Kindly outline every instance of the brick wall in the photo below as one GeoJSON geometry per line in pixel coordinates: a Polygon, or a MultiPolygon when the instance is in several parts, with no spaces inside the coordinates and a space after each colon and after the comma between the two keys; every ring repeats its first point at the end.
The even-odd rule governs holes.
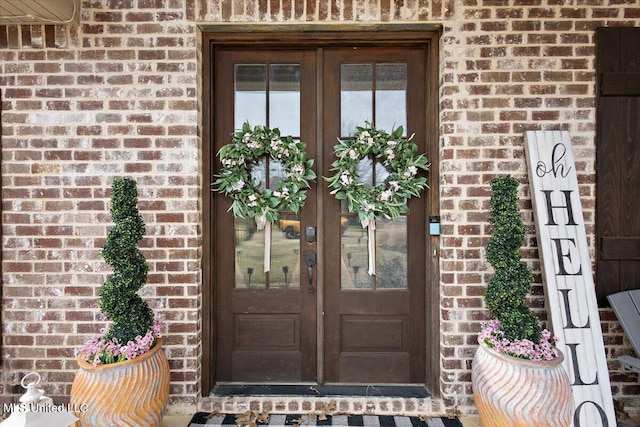
{"type": "MultiPolygon", "coordinates": [[[[3,329],[1,401],[13,400],[20,375],[33,369],[43,373],[49,395],[67,395],[76,369],[72,350],[105,324],[94,303],[107,269],[99,254],[110,221],[107,191],[113,176],[128,175],[138,179],[142,214],[148,226],[142,249],[150,264],[150,284],[143,292],[155,310],[167,319],[167,351],[172,367],[171,406],[236,408],[199,398],[200,278],[200,191],[207,191],[207,179],[200,176],[197,24],[220,22],[296,22],[421,21],[441,24],[440,170],[442,227],[441,250],[441,353],[443,406],[449,410],[474,411],[470,382],[470,367],[480,320],[487,316],[481,304],[484,286],[491,274],[484,252],[487,236],[488,181],[498,173],[511,173],[522,180],[523,214],[530,230],[524,254],[538,278],[531,303],[543,312],[542,286],[526,177],[522,132],[529,129],[565,129],[571,132],[588,235],[594,235],[594,28],[603,25],[640,25],[640,7],[635,0],[414,0],[344,1],[116,0],[84,1],[79,26],[0,26],[0,85],[2,89],[3,329]]],[[[628,410],[638,415],[640,382],[611,360],[610,371],[614,395],[628,410]]],[[[620,328],[610,311],[601,312],[609,356],[631,351],[620,328]]]]}
{"type": "Polygon", "coordinates": [[[113,177],[125,175],[136,178],[139,188],[140,210],[148,229],[141,245],[150,265],[149,285],[142,290],[157,313],[166,318],[167,352],[172,368],[171,385],[172,405],[195,405],[198,382],[198,339],[200,264],[199,192],[200,186],[197,127],[196,27],[184,19],[184,2],[142,1],[83,2],[80,26],[37,27],[6,28],[5,45],[12,48],[0,50],[3,94],[2,180],[3,186],[3,336],[4,397],[11,396],[9,386],[19,383],[19,376],[33,369],[40,372],[51,396],[68,395],[75,371],[74,349],[106,323],[95,306],[99,287],[110,270],[99,256],[107,230],[112,224],[108,209],[108,190],[113,177]]]}
{"type": "MultiPolygon", "coordinates": [[[[589,2],[558,0],[503,1],[499,0],[470,0],[457,3],[453,21],[443,22],[445,28],[442,43],[441,128],[441,201],[443,224],[441,263],[443,322],[443,367],[443,390],[451,405],[472,406],[469,368],[475,351],[478,320],[488,315],[482,308],[481,296],[490,277],[490,268],[485,259],[489,181],[497,174],[510,173],[521,180],[523,216],[529,227],[528,243],[522,253],[532,267],[536,278],[535,295],[543,295],[540,270],[527,177],[527,164],[524,158],[523,131],[561,129],[570,131],[575,153],[580,191],[592,256],[593,244],[595,196],[595,98],[594,29],[599,26],[640,24],[640,6],[634,1],[595,1],[589,2]]],[[[616,361],[609,363],[614,396],[630,411],[638,414],[638,376],[625,373],[616,361]]],[[[613,357],[629,349],[612,311],[601,311],[608,355],[613,357]]],[[[532,298],[532,305],[543,308],[543,298],[532,298]]]]}

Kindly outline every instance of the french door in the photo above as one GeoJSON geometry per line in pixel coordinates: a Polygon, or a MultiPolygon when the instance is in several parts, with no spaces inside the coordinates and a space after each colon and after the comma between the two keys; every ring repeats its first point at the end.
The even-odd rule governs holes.
{"type": "MultiPolygon", "coordinates": [[[[251,47],[216,47],[211,56],[211,175],[215,175],[222,165],[213,157],[222,146],[230,142],[230,135],[246,121],[253,125],[265,125],[305,142],[318,177],[307,193],[307,201],[300,213],[281,212],[279,221],[272,226],[270,237],[249,218],[233,218],[229,199],[214,192],[211,196],[209,274],[212,282],[204,305],[210,307],[210,342],[205,343],[218,383],[425,384],[427,376],[431,310],[428,259],[431,255],[427,230],[430,196],[426,193],[409,201],[409,212],[394,221],[382,218],[376,220],[375,276],[367,273],[368,248],[367,233],[354,214],[332,196],[323,178],[332,174],[333,146],[367,120],[388,131],[401,125],[423,153],[427,151],[429,133],[427,115],[427,52],[425,46],[383,47],[304,47],[271,49],[251,47]],[[271,268],[265,273],[264,263],[265,239],[270,240],[271,268]]],[[[274,187],[284,172],[277,162],[265,160],[252,168],[254,180],[274,187]]],[[[366,160],[361,162],[359,178],[373,185],[384,181],[384,174],[366,160]]]]}

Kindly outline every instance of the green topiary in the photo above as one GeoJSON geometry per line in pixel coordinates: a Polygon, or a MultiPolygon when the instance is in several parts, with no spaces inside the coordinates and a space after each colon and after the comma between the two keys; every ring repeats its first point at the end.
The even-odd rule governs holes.
{"type": "Polygon", "coordinates": [[[492,316],[499,320],[501,329],[508,340],[527,339],[536,343],[540,343],[542,330],[539,320],[525,303],[525,299],[530,290],[532,279],[532,273],[528,266],[521,261],[520,249],[524,240],[525,228],[519,214],[517,193],[518,181],[510,176],[496,178],[491,182],[492,192],[490,204],[490,216],[489,220],[495,227],[487,246],[487,259],[494,268],[495,272],[485,292],[485,302],[492,316]]]}
{"type": "Polygon", "coordinates": [[[145,232],[145,224],[138,211],[137,204],[137,189],[136,182],[129,178],[116,178],[113,183],[111,198],[111,212],[115,225],[108,233],[102,252],[103,259],[114,269],[114,273],[107,278],[100,291],[99,306],[103,313],[113,322],[104,339],[108,341],[114,338],[120,343],[127,343],[147,334],[154,321],[152,310],[137,292],[147,281],[148,266],[146,260],[137,247],[145,232]]]}

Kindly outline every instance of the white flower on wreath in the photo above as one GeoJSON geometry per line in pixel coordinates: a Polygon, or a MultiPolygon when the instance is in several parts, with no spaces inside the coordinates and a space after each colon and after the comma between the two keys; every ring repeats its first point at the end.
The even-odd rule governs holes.
{"type": "Polygon", "coordinates": [[[292,171],[292,175],[298,180],[300,180],[302,177],[305,171],[304,167],[301,165],[297,164],[293,166],[292,171]]]}
{"type": "Polygon", "coordinates": [[[350,158],[354,160],[358,158],[358,154],[357,153],[354,149],[350,149],[348,153],[350,158]]]}
{"type": "Polygon", "coordinates": [[[414,166],[409,166],[408,170],[405,172],[404,172],[403,176],[406,178],[410,178],[416,175],[417,173],[417,168],[414,166]]]}
{"type": "Polygon", "coordinates": [[[393,193],[390,189],[389,189],[382,191],[380,194],[380,200],[383,201],[387,201],[392,197],[393,193]]]}
{"type": "Polygon", "coordinates": [[[245,184],[244,180],[241,180],[241,179],[231,188],[235,191],[240,191],[243,187],[244,189],[245,184]]]}
{"type": "Polygon", "coordinates": [[[243,141],[246,143],[248,143],[250,140],[252,136],[252,134],[250,133],[245,133],[243,137],[243,141]]]}
{"type": "Polygon", "coordinates": [[[389,160],[393,160],[395,157],[395,153],[392,148],[390,148],[386,150],[385,153],[387,155],[387,159],[389,160]]]}
{"type": "Polygon", "coordinates": [[[344,184],[342,185],[349,185],[353,182],[353,178],[349,175],[349,173],[345,171],[345,172],[342,173],[340,177],[340,181],[344,184]]]}
{"type": "Polygon", "coordinates": [[[361,141],[365,141],[368,146],[372,146],[374,145],[374,141],[369,132],[367,131],[363,131],[360,135],[360,139],[361,141]]]}
{"type": "Polygon", "coordinates": [[[398,182],[396,181],[389,181],[389,185],[394,191],[398,191],[400,188],[400,186],[398,182]]]}
{"type": "Polygon", "coordinates": [[[272,140],[270,144],[270,147],[273,149],[271,150],[277,151],[282,144],[282,141],[278,139],[279,140],[272,140]]]}
{"type": "Polygon", "coordinates": [[[257,199],[255,195],[256,194],[252,194],[248,196],[249,201],[248,206],[254,207],[257,206],[257,199]]]}

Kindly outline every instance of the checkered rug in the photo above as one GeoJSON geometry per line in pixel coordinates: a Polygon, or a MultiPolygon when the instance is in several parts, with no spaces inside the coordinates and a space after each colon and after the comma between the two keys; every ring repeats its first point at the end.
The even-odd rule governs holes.
{"type": "Polygon", "coordinates": [[[235,415],[196,413],[187,427],[236,426],[336,426],[349,427],[353,426],[366,427],[412,427],[416,426],[429,427],[463,427],[458,419],[438,418],[433,418],[425,420],[416,417],[394,416],[356,415],[351,416],[343,415],[328,415],[324,421],[307,415],[287,415],[269,414],[268,419],[260,420],[253,419],[245,421],[235,415]]]}

